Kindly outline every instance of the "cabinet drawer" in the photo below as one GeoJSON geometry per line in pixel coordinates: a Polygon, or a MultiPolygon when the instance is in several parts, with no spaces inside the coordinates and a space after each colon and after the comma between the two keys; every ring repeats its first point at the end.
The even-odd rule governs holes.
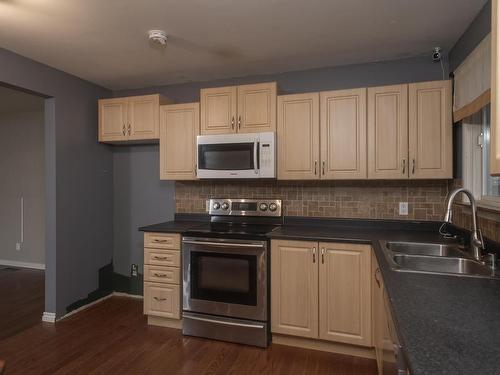
{"type": "Polygon", "coordinates": [[[144,314],[173,319],[180,319],[180,285],[162,284],[160,283],[144,282],[144,314]]]}
{"type": "Polygon", "coordinates": [[[144,233],[144,247],[149,247],[161,249],[165,249],[180,250],[180,234],[154,233],[144,233]]]}
{"type": "Polygon", "coordinates": [[[144,281],[167,283],[180,284],[180,268],[169,267],[161,266],[157,266],[145,265],[144,268],[144,281]]]}
{"type": "Polygon", "coordinates": [[[163,250],[148,248],[144,248],[144,265],[156,265],[174,267],[180,267],[180,251],[176,250],[163,250]]]}

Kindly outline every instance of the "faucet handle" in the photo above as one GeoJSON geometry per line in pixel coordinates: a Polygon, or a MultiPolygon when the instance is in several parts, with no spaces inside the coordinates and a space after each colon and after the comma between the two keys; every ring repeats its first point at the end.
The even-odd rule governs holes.
{"type": "Polygon", "coordinates": [[[494,271],[497,267],[497,265],[498,257],[496,253],[488,253],[487,252],[485,261],[487,265],[489,265],[494,271]]]}

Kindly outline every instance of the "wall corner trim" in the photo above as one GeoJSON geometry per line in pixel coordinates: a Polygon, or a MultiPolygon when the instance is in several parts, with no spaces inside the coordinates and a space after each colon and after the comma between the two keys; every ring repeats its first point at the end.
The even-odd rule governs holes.
{"type": "Polygon", "coordinates": [[[55,323],[56,319],[56,315],[55,313],[47,312],[43,312],[42,319],[43,322],[51,323],[55,323]]]}

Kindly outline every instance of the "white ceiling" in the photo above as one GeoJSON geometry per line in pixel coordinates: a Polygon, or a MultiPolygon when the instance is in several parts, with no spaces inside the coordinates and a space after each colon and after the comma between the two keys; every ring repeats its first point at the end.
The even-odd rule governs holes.
{"type": "Polygon", "coordinates": [[[178,0],[0,0],[0,46],[111,89],[132,88],[258,74],[403,58],[430,52],[437,44],[448,50],[452,46],[484,5],[487,0],[178,0]],[[164,29],[170,36],[168,46],[163,50],[152,48],[147,41],[148,29],[164,29]]]}
{"type": "Polygon", "coordinates": [[[29,111],[39,111],[43,110],[44,106],[44,98],[33,95],[20,91],[1,86],[0,87],[0,113],[14,112],[29,111]]]}

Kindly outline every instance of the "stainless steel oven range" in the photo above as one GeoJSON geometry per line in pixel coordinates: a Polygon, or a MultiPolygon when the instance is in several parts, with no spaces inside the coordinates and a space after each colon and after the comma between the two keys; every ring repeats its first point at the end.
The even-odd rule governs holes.
{"type": "Polygon", "coordinates": [[[266,234],[278,227],[282,223],[281,200],[251,199],[211,199],[210,204],[211,223],[187,232],[182,239],[183,273],[183,334],[204,337],[264,347],[268,346],[269,336],[269,260],[268,248],[269,244],[266,234]]]}

